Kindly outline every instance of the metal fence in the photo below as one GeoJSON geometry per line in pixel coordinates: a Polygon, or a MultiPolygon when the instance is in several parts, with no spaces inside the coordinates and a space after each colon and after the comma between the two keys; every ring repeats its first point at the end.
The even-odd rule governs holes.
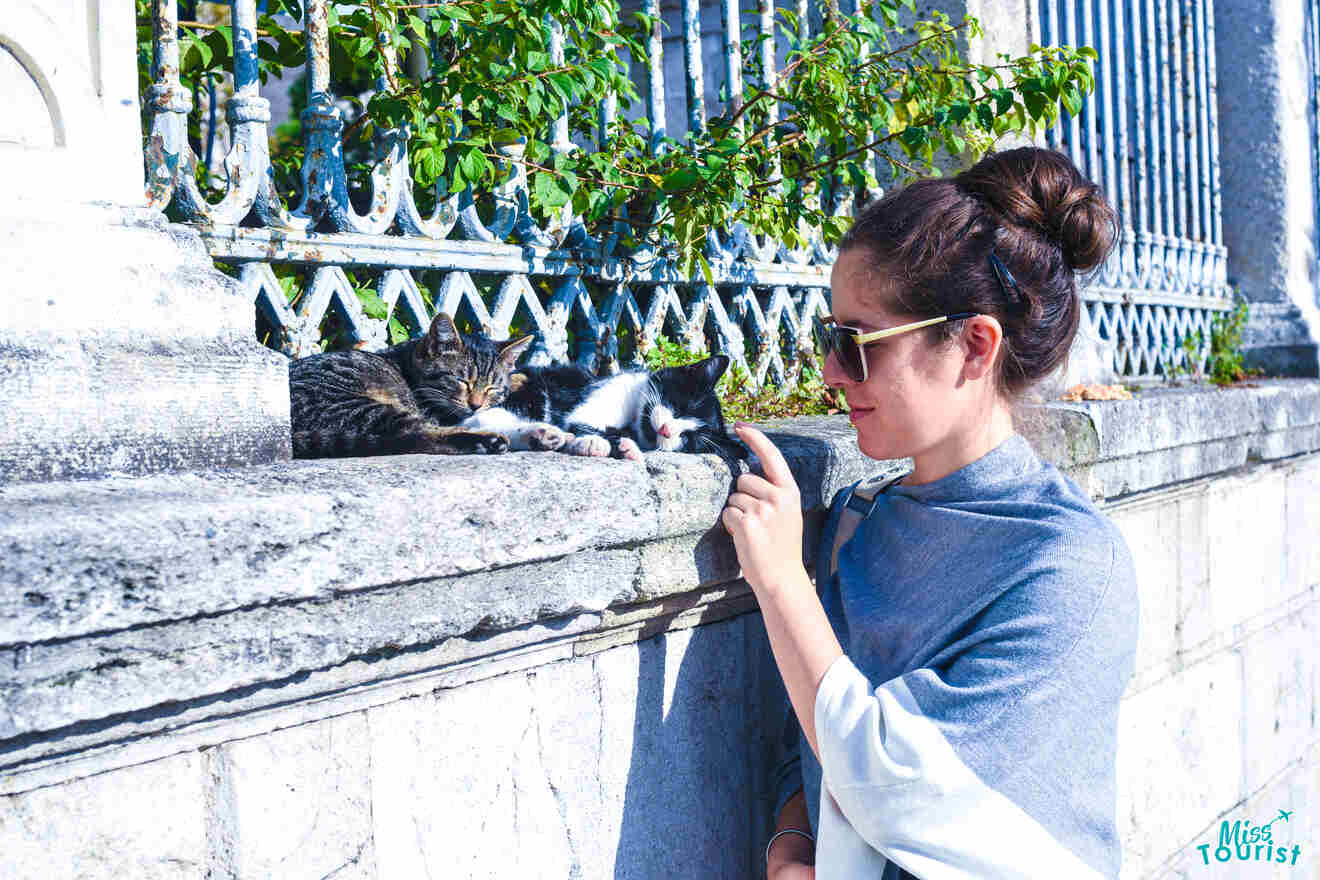
{"type": "Polygon", "coordinates": [[[1095,330],[1115,347],[1115,369],[1128,376],[1147,377],[1166,371],[1170,363],[1187,366],[1181,342],[1200,331],[1204,358],[1213,316],[1231,307],[1221,220],[1213,9],[1211,0],[1039,0],[1043,44],[1092,45],[1098,50],[1095,92],[1075,118],[1066,116],[1047,135],[1049,144],[1067,152],[1090,178],[1102,187],[1120,216],[1121,236],[1118,246],[1083,294],[1095,330]]]}
{"type": "MultiPolygon", "coordinates": [[[[637,362],[662,332],[694,349],[725,352],[750,372],[754,382],[782,382],[812,345],[811,317],[827,311],[828,270],[835,254],[821,243],[795,250],[736,229],[710,234],[706,251],[714,283],[679,275],[672,262],[614,253],[614,242],[591,240],[579,219],[567,214],[552,228],[538,224],[529,211],[526,174],[510,151],[509,178],[493,195],[494,212],[478,210],[480,195],[469,190],[443,199],[428,216],[419,212],[407,160],[407,132],[399,129],[378,135],[369,209],[360,214],[351,204],[342,149],[343,117],[329,86],[327,0],[307,0],[305,17],[308,108],[301,116],[307,144],[302,203],[288,209],[273,187],[268,142],[269,102],[257,93],[255,0],[233,0],[234,96],[227,106],[234,133],[226,186],[219,200],[209,200],[197,186],[185,127],[192,100],[180,83],[175,0],[155,0],[153,79],[148,98],[152,121],[148,145],[148,200],[197,225],[215,261],[234,270],[256,301],[259,334],[267,344],[296,358],[318,351],[329,322],[356,347],[381,348],[403,327],[413,335],[424,330],[437,309],[500,338],[514,332],[536,332],[531,363],[572,361],[606,371],[637,362]],[[371,316],[353,282],[372,289],[365,301],[384,307],[371,316]],[[296,266],[299,278],[277,278],[277,267],[296,266]]],[[[688,126],[698,127],[715,107],[706,107],[697,0],[682,0],[688,126]]],[[[666,74],[659,31],[652,37],[644,98],[651,119],[666,119],[666,74]]],[[[740,95],[743,64],[739,40],[725,38],[723,81],[740,95]]],[[[736,2],[726,0],[721,11],[724,33],[750,36],[736,2]]],[[[753,27],[773,36],[773,6],[763,0],[753,27]]],[[[562,118],[550,140],[566,149],[567,121],[562,118]]],[[[773,48],[751,61],[775,71],[773,48]]],[[[618,111],[608,95],[599,108],[606,117],[618,111]]],[[[659,0],[645,0],[648,13],[661,15],[659,0]]]]}
{"type": "MultiPolygon", "coordinates": [[[[185,127],[192,99],[180,85],[176,0],[154,0],[155,30],[147,157],[149,202],[197,225],[214,259],[237,274],[254,298],[259,339],[295,358],[318,351],[331,328],[352,345],[374,349],[424,329],[437,310],[498,337],[515,332],[536,332],[531,363],[572,361],[606,371],[637,362],[662,331],[692,348],[722,351],[749,370],[755,383],[784,381],[812,345],[811,316],[826,310],[831,249],[818,242],[797,251],[734,229],[710,234],[707,253],[715,284],[681,275],[665,260],[640,261],[588,236],[579,219],[566,214],[548,227],[530,215],[526,176],[511,152],[508,179],[493,195],[467,192],[436,198],[435,211],[423,215],[410,178],[406,129],[378,133],[368,209],[359,213],[352,204],[343,155],[344,118],[329,85],[327,0],[308,0],[305,13],[307,108],[301,118],[306,145],[301,203],[289,208],[274,187],[268,142],[269,102],[258,92],[256,0],[233,0],[234,95],[226,107],[233,130],[223,195],[207,195],[197,185],[185,127]],[[492,195],[494,210],[478,210],[492,195]]],[[[1129,376],[1150,376],[1183,357],[1178,344],[1228,306],[1219,204],[1212,17],[1208,0],[1041,0],[1042,43],[1093,44],[1099,51],[1096,96],[1048,135],[1108,192],[1123,221],[1121,244],[1084,293],[1088,314],[1099,335],[1115,343],[1115,368],[1129,376]]],[[[740,94],[744,64],[759,65],[770,82],[785,46],[774,28],[774,0],[760,0],[754,11],[740,9],[738,0],[721,0],[719,68],[708,75],[702,49],[701,0],[679,0],[676,10],[643,0],[643,9],[680,29],[683,67],[666,63],[662,34],[653,33],[643,78],[645,111],[659,133],[668,118],[698,128],[712,112],[710,80],[720,80],[730,94],[740,94]],[[770,34],[755,58],[744,59],[738,38],[770,34]],[[686,114],[672,112],[681,98],[686,114]]],[[[560,119],[551,141],[567,149],[567,120],[560,119]]],[[[811,22],[807,0],[793,0],[802,23],[811,22]]],[[[608,95],[599,107],[605,119],[618,111],[608,95]]]]}

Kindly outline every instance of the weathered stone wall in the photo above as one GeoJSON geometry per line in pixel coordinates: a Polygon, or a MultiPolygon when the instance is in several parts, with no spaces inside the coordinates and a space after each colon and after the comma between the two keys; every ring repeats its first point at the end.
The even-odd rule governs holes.
{"type": "MultiPolygon", "coordinates": [[[[716,458],[654,454],[642,465],[526,453],[483,459],[418,457],[276,464],[230,471],[0,489],[0,624],[8,674],[0,692],[0,851],[19,877],[756,877],[770,818],[769,768],[784,696],[755,607],[716,519],[732,475],[716,458]]],[[[1320,510],[1320,383],[1292,380],[1247,389],[1146,391],[1130,402],[1049,405],[1024,413],[1020,427],[1040,451],[1091,490],[1122,529],[1138,562],[1142,614],[1138,665],[1121,713],[1119,815],[1126,879],[1205,871],[1194,845],[1217,841],[1219,816],[1268,821],[1281,806],[1296,813],[1275,835],[1304,847],[1294,877],[1320,877],[1314,849],[1320,800],[1315,656],[1320,560],[1312,535],[1320,510]]],[[[882,465],[860,458],[844,420],[800,419],[774,427],[802,485],[811,524],[836,488],[882,465]]]]}
{"type": "Polygon", "coordinates": [[[6,0],[0,13],[0,106],[16,110],[0,121],[0,413],[0,482],[69,479],[261,463],[290,458],[287,360],[256,343],[253,303],[235,281],[216,271],[194,228],[167,224],[158,211],[147,211],[137,90],[134,5],[126,0],[6,0]]]}

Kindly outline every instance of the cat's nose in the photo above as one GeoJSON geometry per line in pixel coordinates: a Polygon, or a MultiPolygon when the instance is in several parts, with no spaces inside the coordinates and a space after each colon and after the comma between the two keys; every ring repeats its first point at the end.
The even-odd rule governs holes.
{"type": "Polygon", "coordinates": [[[661,436],[668,438],[672,437],[672,426],[668,423],[666,423],[658,429],[657,433],[661,436]]]}
{"type": "Polygon", "coordinates": [[[472,409],[478,409],[486,404],[489,396],[487,392],[477,392],[469,395],[469,404],[472,409]]]}

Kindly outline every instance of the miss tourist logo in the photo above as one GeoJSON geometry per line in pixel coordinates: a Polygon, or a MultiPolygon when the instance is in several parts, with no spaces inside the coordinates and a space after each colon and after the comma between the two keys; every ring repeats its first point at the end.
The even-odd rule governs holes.
{"type": "Polygon", "coordinates": [[[1198,845],[1196,849],[1202,854],[1203,864],[1209,865],[1212,860],[1219,862],[1240,861],[1261,861],[1295,865],[1302,851],[1301,847],[1293,843],[1274,843],[1271,827],[1277,821],[1289,822],[1294,812],[1280,809],[1278,815],[1268,823],[1253,826],[1250,820],[1221,821],[1218,845],[1212,849],[1210,843],[1198,845]]]}

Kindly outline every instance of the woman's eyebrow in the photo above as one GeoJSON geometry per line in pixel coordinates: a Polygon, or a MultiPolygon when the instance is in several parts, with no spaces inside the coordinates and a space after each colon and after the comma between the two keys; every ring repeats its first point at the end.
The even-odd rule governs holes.
{"type": "Polygon", "coordinates": [[[833,315],[836,323],[843,326],[848,326],[867,331],[877,329],[877,325],[864,319],[858,318],[847,317],[840,315],[833,315]]]}

